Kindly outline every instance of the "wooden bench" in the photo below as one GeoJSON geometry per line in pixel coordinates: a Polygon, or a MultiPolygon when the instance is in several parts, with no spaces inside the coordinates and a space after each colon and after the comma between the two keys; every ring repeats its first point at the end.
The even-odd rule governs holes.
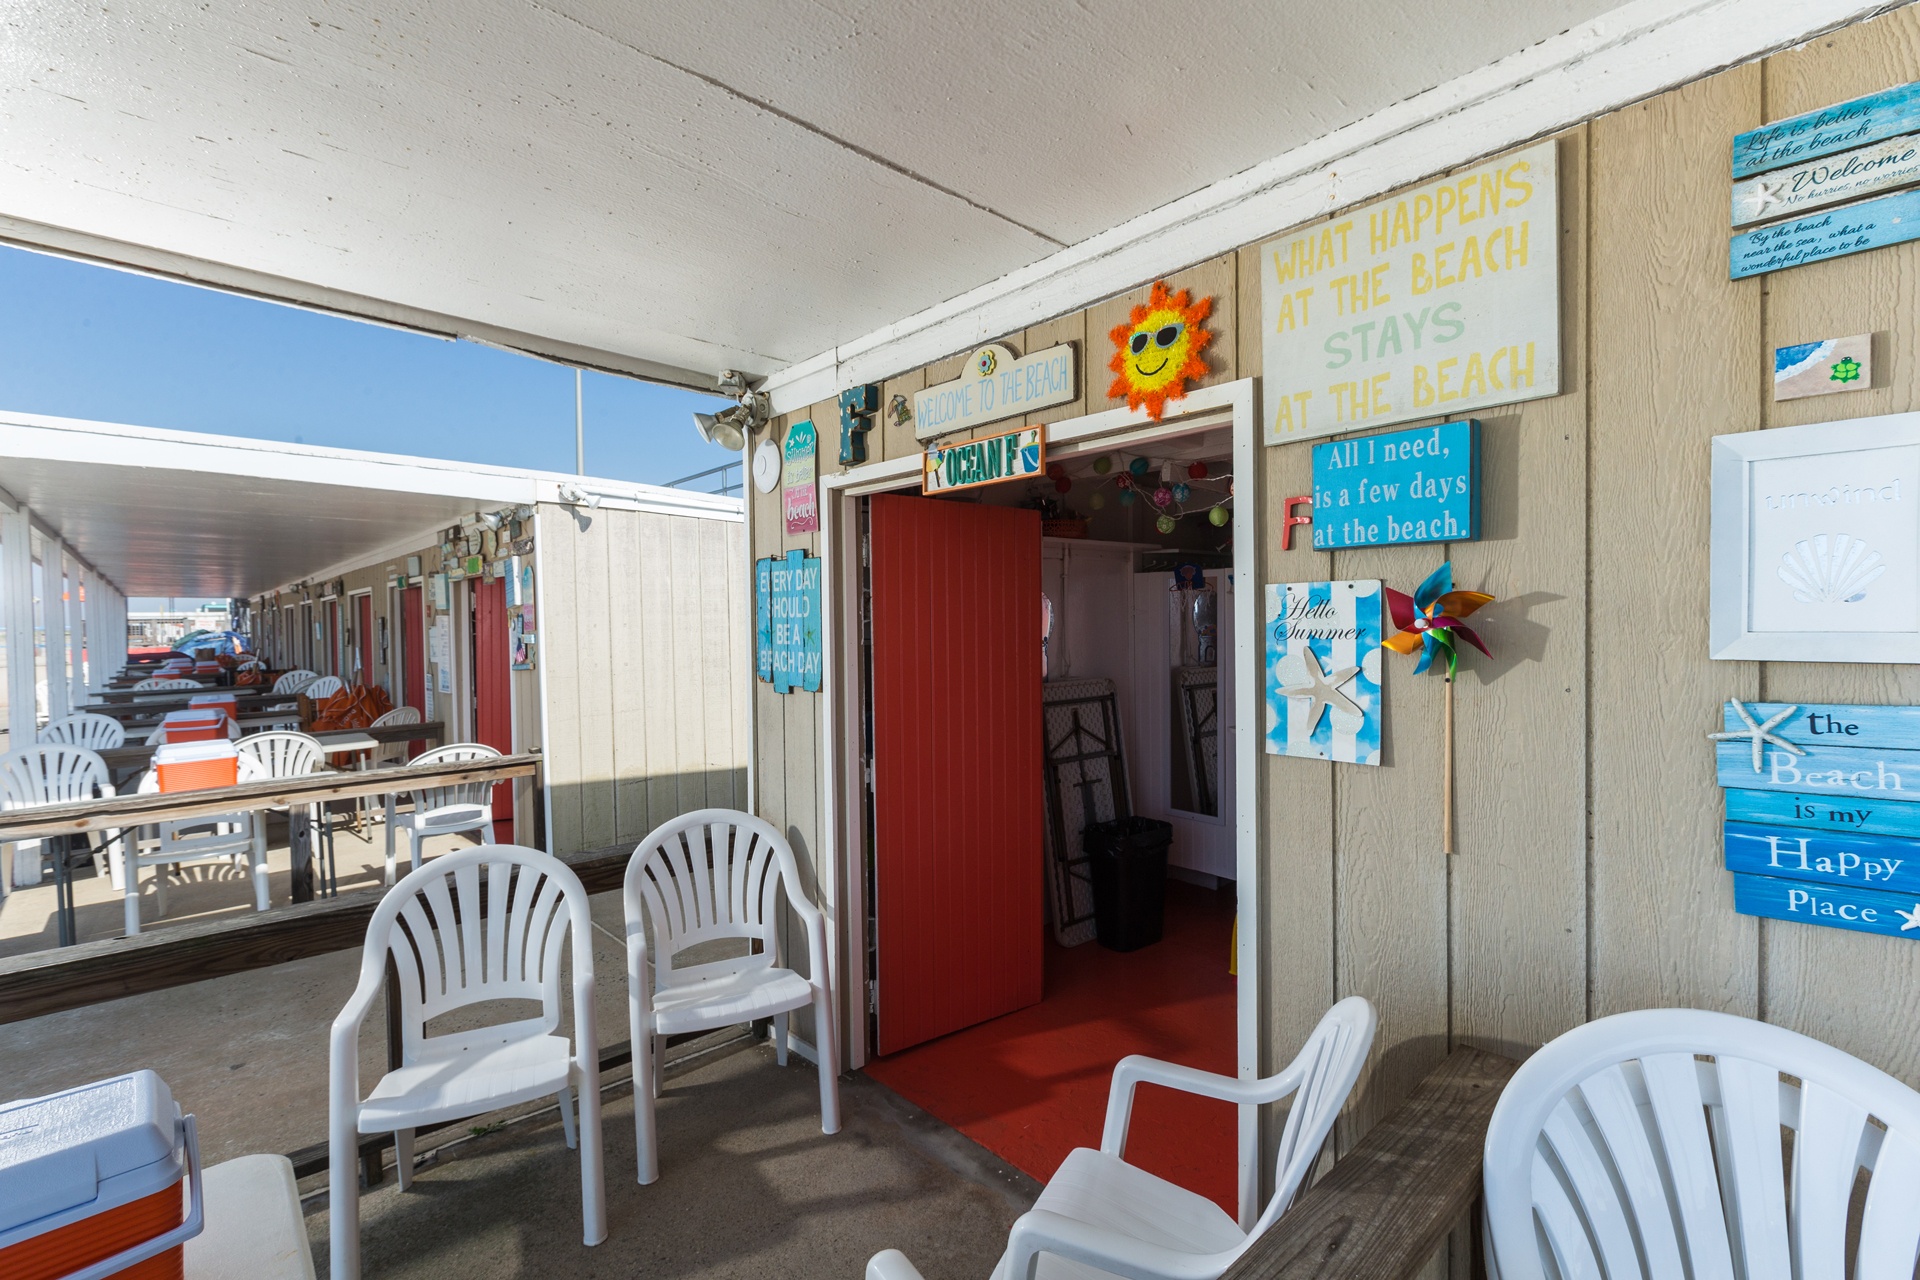
{"type": "Polygon", "coordinates": [[[1226,1274],[1224,1280],[1401,1280],[1417,1274],[1455,1227],[1466,1221],[1480,1195],[1483,1145],[1494,1105],[1519,1062],[1462,1046],[1418,1084],[1405,1102],[1376,1126],[1316,1184],[1299,1194],[1293,1207],[1226,1274]]]}

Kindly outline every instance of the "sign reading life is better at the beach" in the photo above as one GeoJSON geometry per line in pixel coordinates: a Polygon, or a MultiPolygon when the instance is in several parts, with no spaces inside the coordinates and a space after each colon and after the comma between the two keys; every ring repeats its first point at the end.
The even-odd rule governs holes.
{"type": "Polygon", "coordinates": [[[1723,710],[1724,737],[1716,745],[1719,782],[1726,790],[1725,865],[1734,875],[1735,909],[1743,914],[1920,940],[1920,707],[1823,705],[1747,704],[1744,718],[1731,702],[1723,710]],[[1757,768],[1753,741],[1762,730],[1757,768]]]}
{"type": "Polygon", "coordinates": [[[1560,375],[1557,249],[1557,166],[1555,145],[1549,141],[1269,243],[1261,248],[1266,443],[1275,444],[1557,394],[1560,375]]]}
{"type": "Polygon", "coordinates": [[[783,500],[786,534],[795,535],[817,531],[819,527],[817,488],[817,433],[811,420],[794,424],[788,431],[784,445],[783,500]]]}
{"type": "Polygon", "coordinates": [[[781,557],[764,558],[755,562],[756,659],[758,679],[772,683],[778,693],[786,693],[795,688],[818,692],[822,681],[820,560],[796,549],[781,557]]]}
{"type": "Polygon", "coordinates": [[[1038,476],[1045,471],[1045,426],[1035,425],[988,437],[931,447],[923,453],[923,493],[932,494],[1038,476]]]}
{"type": "Polygon", "coordinates": [[[1313,547],[1323,549],[1477,539],[1479,535],[1479,422],[1466,420],[1321,444],[1313,447],[1313,547]]]}

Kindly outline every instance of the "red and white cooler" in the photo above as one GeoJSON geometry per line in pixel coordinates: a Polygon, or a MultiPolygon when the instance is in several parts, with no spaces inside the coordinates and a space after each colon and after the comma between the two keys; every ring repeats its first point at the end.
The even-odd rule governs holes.
{"type": "Polygon", "coordinates": [[[193,1116],[182,1115],[164,1082],[148,1069],[58,1093],[0,1105],[0,1274],[11,1280],[182,1280],[184,1241],[199,1234],[203,1225],[201,1167],[193,1116]]]}
{"type": "Polygon", "coordinates": [[[224,711],[216,707],[198,707],[169,712],[162,720],[165,742],[171,744],[200,741],[223,740],[229,737],[229,721],[224,711]]]}
{"type": "Polygon", "coordinates": [[[229,692],[192,695],[188,701],[188,710],[217,710],[222,712],[232,724],[237,725],[237,697],[229,692]]]}

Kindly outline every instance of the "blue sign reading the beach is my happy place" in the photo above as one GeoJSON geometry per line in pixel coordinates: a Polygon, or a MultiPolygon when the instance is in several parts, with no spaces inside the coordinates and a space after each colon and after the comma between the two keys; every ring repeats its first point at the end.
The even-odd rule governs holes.
{"type": "Polygon", "coordinates": [[[1313,447],[1313,546],[1318,550],[1411,543],[1469,540],[1479,537],[1479,422],[1466,420],[1321,444],[1313,447]]]}

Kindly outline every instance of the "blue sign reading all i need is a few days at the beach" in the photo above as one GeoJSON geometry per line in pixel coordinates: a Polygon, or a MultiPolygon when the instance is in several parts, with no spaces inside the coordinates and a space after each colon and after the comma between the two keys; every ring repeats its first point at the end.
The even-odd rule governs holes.
{"type": "Polygon", "coordinates": [[[1313,546],[1324,549],[1476,539],[1479,535],[1479,422],[1466,420],[1321,444],[1312,450],[1313,490],[1313,546]]]}
{"type": "Polygon", "coordinates": [[[1920,940],[1920,707],[1774,704],[1725,704],[1716,755],[1718,779],[1727,792],[1723,863],[1734,876],[1736,911],[1750,915],[1920,940]]]}

